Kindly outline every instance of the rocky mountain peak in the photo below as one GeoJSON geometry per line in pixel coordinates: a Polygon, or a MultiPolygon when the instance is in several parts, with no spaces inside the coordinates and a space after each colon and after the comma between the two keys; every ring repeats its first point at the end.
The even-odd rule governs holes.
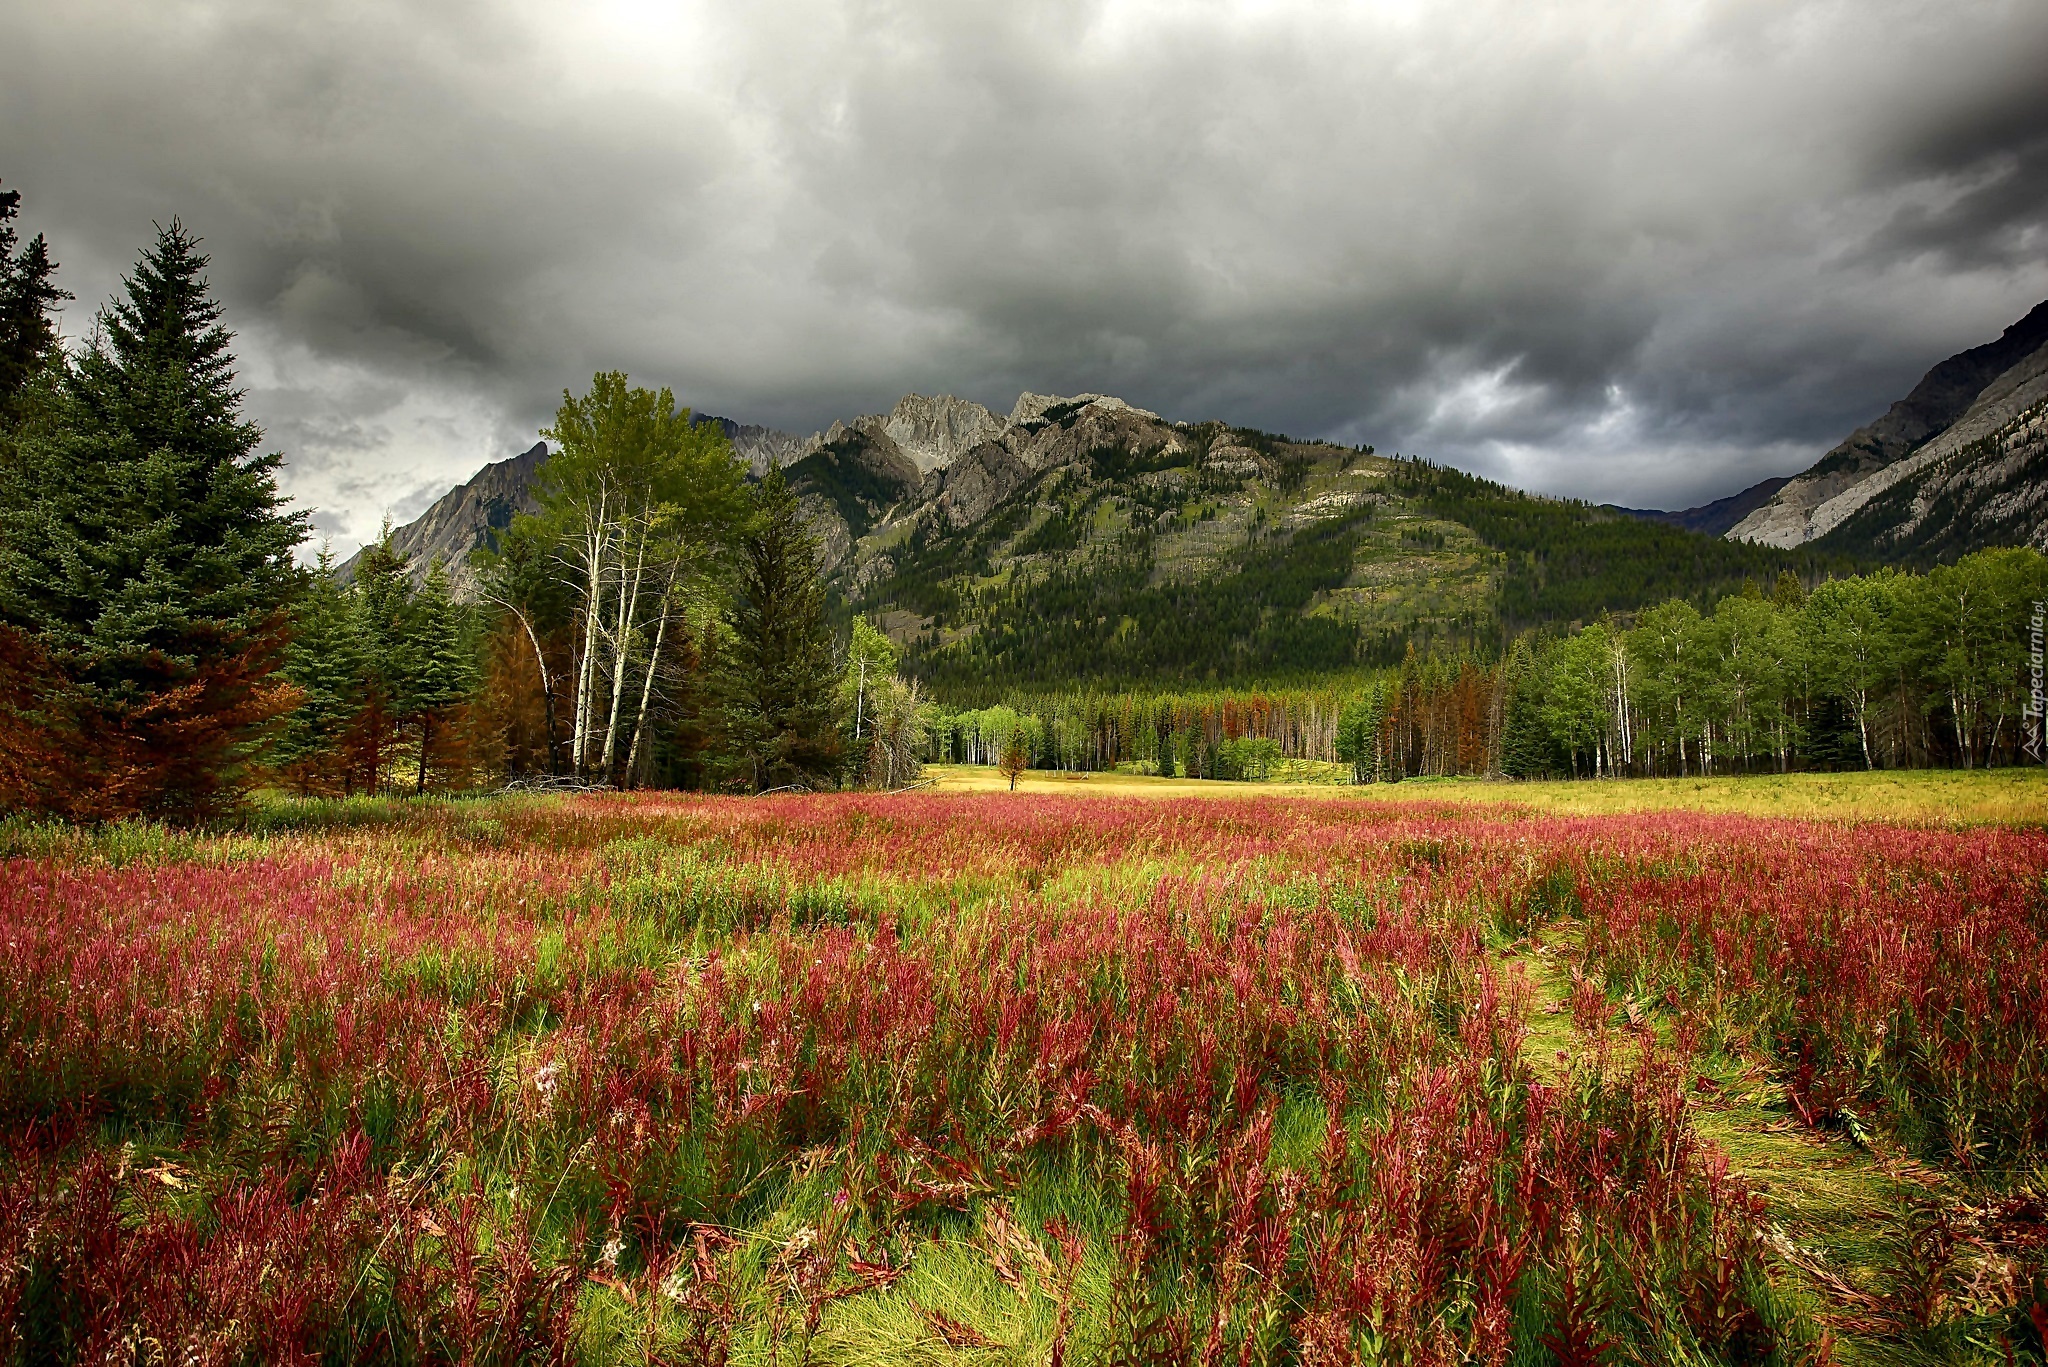
{"type": "Polygon", "coordinates": [[[881,424],[881,430],[924,472],[947,466],[976,446],[999,436],[1006,425],[993,412],[977,402],[948,395],[929,397],[912,393],[901,398],[881,424]]]}
{"type": "Polygon", "coordinates": [[[1104,412],[1123,411],[1154,421],[1159,421],[1159,415],[1136,407],[1117,397],[1090,392],[1072,396],[1062,396],[1038,394],[1026,391],[1020,395],[1009,417],[1009,425],[1016,426],[1041,421],[1048,412],[1057,409],[1073,411],[1092,407],[1104,412]]]}
{"type": "Polygon", "coordinates": [[[2035,416],[2048,397],[2048,302],[2043,302],[1992,342],[1962,352],[1934,366],[1911,392],[1875,421],[1860,429],[1727,530],[1728,537],[1787,548],[1830,537],[1833,544],[1889,556],[1957,552],[1981,545],[2045,543],[2048,539],[2040,471],[2048,456],[2035,416]]]}
{"type": "MultiPolygon", "coordinates": [[[[509,526],[516,514],[538,511],[534,491],[536,475],[550,453],[545,442],[539,442],[518,456],[488,464],[471,479],[435,501],[422,516],[390,532],[393,551],[409,558],[408,573],[415,583],[423,583],[436,559],[446,567],[452,593],[460,600],[467,600],[476,592],[477,574],[468,554],[492,534],[509,526]]],[[[351,581],[363,554],[360,550],[339,567],[336,575],[343,583],[351,581]]]]}

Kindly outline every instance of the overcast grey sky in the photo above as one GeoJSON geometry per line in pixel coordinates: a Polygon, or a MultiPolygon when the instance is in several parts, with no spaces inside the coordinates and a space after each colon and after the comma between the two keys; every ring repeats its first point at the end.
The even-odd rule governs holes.
{"type": "Polygon", "coordinates": [[[177,215],[207,240],[257,417],[289,460],[286,483],[345,554],[388,513],[402,521],[480,465],[528,446],[564,388],[614,366],[701,409],[807,432],[914,391],[964,394],[1006,411],[1018,390],[1112,392],[1176,418],[1213,417],[1426,455],[1536,489],[1641,505],[1685,506],[1805,465],[1954,350],[1988,340],[2048,295],[2048,4],[1928,0],[1638,2],[1146,0],[1000,5],[928,0],[891,4],[321,0],[1,2],[0,180],[24,193],[23,226],[53,239],[77,336],[158,220],[177,215]]]}

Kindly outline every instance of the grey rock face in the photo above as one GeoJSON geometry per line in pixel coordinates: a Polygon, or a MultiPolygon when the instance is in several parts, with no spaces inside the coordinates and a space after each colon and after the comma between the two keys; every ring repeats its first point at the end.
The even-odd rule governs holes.
{"type": "MultiPolygon", "coordinates": [[[[489,464],[470,480],[436,501],[421,517],[391,532],[393,550],[409,558],[408,575],[416,584],[424,582],[436,558],[446,566],[452,594],[460,601],[468,601],[477,591],[478,576],[469,561],[470,551],[484,544],[491,533],[508,527],[516,514],[535,512],[534,481],[549,453],[545,442],[539,442],[518,456],[489,464]]],[[[350,582],[363,555],[360,550],[336,571],[343,583],[350,582]]]]}
{"type": "MultiPolygon", "coordinates": [[[[810,438],[703,414],[696,421],[719,423],[756,478],[777,467],[787,470],[805,516],[819,537],[823,568],[830,574],[849,566],[863,537],[929,512],[960,528],[977,521],[1039,474],[1105,447],[1184,449],[1191,438],[1156,415],[1108,395],[1088,394],[1066,397],[1026,393],[1006,420],[976,402],[949,396],[906,395],[888,413],[839,422],[810,438]]],[[[422,581],[436,555],[448,566],[453,590],[465,600],[475,594],[478,580],[467,555],[519,513],[537,511],[533,481],[548,453],[544,442],[521,455],[491,465],[435,503],[422,517],[393,532],[393,549],[412,557],[411,574],[422,581]]],[[[341,567],[343,578],[352,577],[361,553],[341,567]]]]}
{"type": "Polygon", "coordinates": [[[1025,394],[1012,413],[1029,415],[1010,424],[998,439],[978,445],[921,490],[920,503],[932,506],[956,529],[978,521],[1012,493],[1046,470],[1086,457],[1092,451],[1107,447],[1184,449],[1188,438],[1156,415],[1111,398],[1089,394],[1069,399],[1025,394]]]}
{"type": "Polygon", "coordinates": [[[922,472],[947,466],[976,446],[999,436],[1006,424],[981,404],[947,395],[928,397],[914,394],[902,398],[881,423],[881,429],[922,472]]]}
{"type": "Polygon", "coordinates": [[[1857,431],[1730,529],[1726,536],[1789,548],[1830,534],[1878,497],[2014,420],[2030,399],[2029,377],[2037,374],[2048,354],[2048,302],[2042,303],[1992,343],[1965,351],[1935,366],[1910,393],[1876,421],[1857,431]]]}
{"type": "Polygon", "coordinates": [[[1814,510],[1812,523],[1826,526],[1829,543],[1891,555],[1946,557],[1991,545],[2029,545],[2048,550],[2048,345],[1986,387],[1968,413],[1909,457],[1872,474],[1861,484],[1814,510]]]}
{"type": "Polygon", "coordinates": [[[793,434],[760,425],[738,423],[730,419],[709,415],[696,415],[695,422],[715,422],[722,427],[738,455],[756,478],[766,475],[769,469],[788,465],[806,453],[813,443],[793,434]]]}

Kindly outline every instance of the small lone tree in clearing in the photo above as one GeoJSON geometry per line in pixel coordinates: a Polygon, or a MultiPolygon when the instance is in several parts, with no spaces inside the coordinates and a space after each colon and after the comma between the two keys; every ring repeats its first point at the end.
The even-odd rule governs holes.
{"type": "Polygon", "coordinates": [[[1029,757],[1020,728],[1012,733],[1001,754],[999,770],[1009,781],[1009,790],[1014,791],[1019,777],[1029,766],[1029,757]]]}

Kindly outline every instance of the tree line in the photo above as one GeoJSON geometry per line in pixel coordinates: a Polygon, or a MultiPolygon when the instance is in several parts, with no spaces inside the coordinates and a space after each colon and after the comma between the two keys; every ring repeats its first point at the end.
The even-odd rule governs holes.
{"type": "Polygon", "coordinates": [[[263,785],[315,796],[460,790],[488,778],[620,786],[656,784],[749,790],[913,781],[926,749],[927,706],[885,637],[863,624],[848,644],[834,638],[812,533],[780,472],[752,483],[721,429],[618,373],[599,373],[586,393],[562,395],[534,516],[520,516],[476,556],[480,592],[460,601],[446,564],[413,565],[384,536],[344,574],[328,553],[300,567],[308,520],[277,489],[281,461],[243,413],[229,333],[204,278],[209,260],[180,222],[161,229],[78,347],[62,345],[55,263],[43,238],[20,244],[18,193],[0,194],[0,810],[94,820],[136,816],[189,823],[221,817],[263,785]]]}
{"type": "Polygon", "coordinates": [[[1496,766],[1507,774],[1599,775],[1782,772],[1801,767],[1852,768],[1973,767],[2042,762],[2035,621],[2048,592],[2048,559],[2030,548],[1984,550],[1918,574],[1889,570],[1827,580],[1808,593],[1787,573],[1766,594],[1759,585],[1722,599],[1710,614],[1676,599],[1640,613],[1631,623],[1600,621],[1531,649],[1514,652],[1502,664],[1496,766]]]}
{"type": "Polygon", "coordinates": [[[2034,709],[2040,605],[2048,601],[2048,558],[2024,548],[1979,552],[1919,574],[1888,569],[1827,579],[1809,592],[1787,571],[1768,588],[1753,579],[1705,612],[1680,598],[1564,630],[1522,632],[1504,653],[1409,651],[1400,665],[1345,684],[1312,689],[1170,694],[1072,692],[1013,695],[995,706],[938,715],[930,728],[934,758],[995,765],[1016,735],[1036,767],[1086,770],[1122,767],[1192,777],[1256,777],[1271,767],[1240,758],[1246,742],[1272,745],[1280,758],[1346,762],[1358,783],[1425,776],[1587,777],[1758,773],[1804,769],[1966,767],[2044,762],[2040,716],[2034,709]]]}

